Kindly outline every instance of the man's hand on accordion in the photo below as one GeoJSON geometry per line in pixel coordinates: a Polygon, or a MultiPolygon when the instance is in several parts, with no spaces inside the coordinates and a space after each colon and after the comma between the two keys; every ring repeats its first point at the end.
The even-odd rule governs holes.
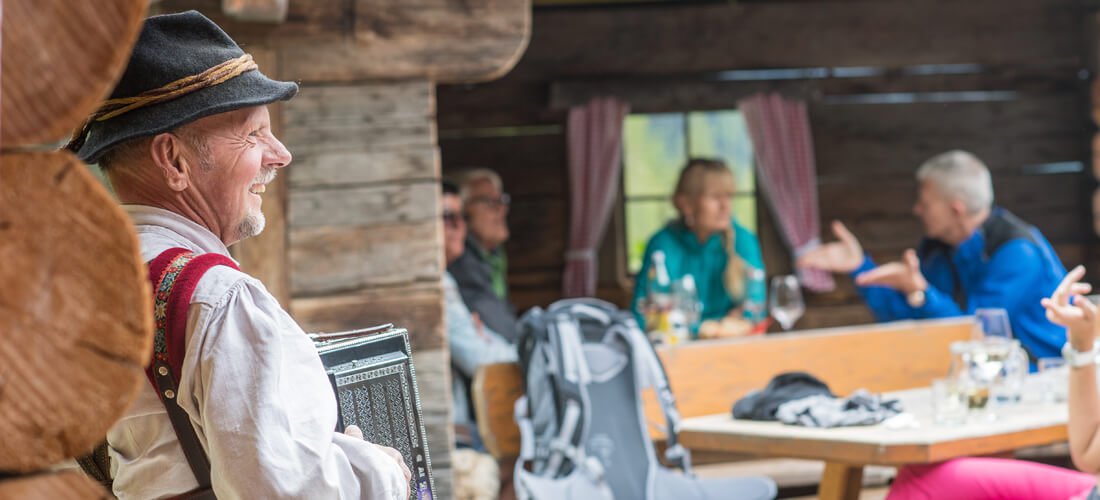
{"type": "MultiPolygon", "coordinates": [[[[369,444],[376,447],[396,462],[400,467],[404,475],[407,487],[411,489],[411,472],[400,453],[395,449],[367,442],[369,444]]],[[[364,439],[361,429],[354,425],[346,427],[344,434],[360,439],[364,439]]],[[[404,498],[408,498],[411,494],[411,490],[407,489],[404,498]]]]}

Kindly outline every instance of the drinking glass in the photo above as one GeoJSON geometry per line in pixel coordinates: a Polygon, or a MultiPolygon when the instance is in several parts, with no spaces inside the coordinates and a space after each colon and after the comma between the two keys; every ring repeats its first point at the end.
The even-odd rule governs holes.
{"type": "Polygon", "coordinates": [[[1040,386],[1042,391],[1041,400],[1048,403],[1061,403],[1067,401],[1068,389],[1068,369],[1064,359],[1060,357],[1050,357],[1038,359],[1038,366],[1041,382],[1040,386]]]}
{"type": "Polygon", "coordinates": [[[1004,308],[979,308],[975,310],[974,315],[981,328],[984,338],[998,337],[1008,339],[1012,339],[1013,335],[1007,312],[1004,308]]]}
{"type": "Polygon", "coordinates": [[[937,425],[960,425],[966,422],[969,409],[968,395],[964,392],[955,379],[949,378],[932,380],[932,400],[934,420],[937,425]]]}
{"type": "Polygon", "coordinates": [[[768,299],[770,312],[785,331],[790,329],[806,310],[798,280],[794,275],[774,276],[771,281],[771,292],[768,299]]]}

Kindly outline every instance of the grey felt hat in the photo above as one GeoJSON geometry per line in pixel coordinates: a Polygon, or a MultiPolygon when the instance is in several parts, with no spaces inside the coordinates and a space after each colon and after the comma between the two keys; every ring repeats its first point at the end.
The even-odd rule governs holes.
{"type": "MultiPolygon", "coordinates": [[[[244,52],[220,27],[197,11],[155,16],[146,19],[125,71],[109,99],[133,97],[186,77],[196,75],[225,62],[243,56],[244,52]]],[[[82,160],[91,163],[97,162],[107,150],[127,140],[166,132],[203,117],[244,108],[290,99],[299,91],[297,83],[272,80],[256,70],[250,70],[223,82],[169,100],[133,110],[103,121],[93,121],[85,131],[84,141],[75,151],[82,160]]]]}

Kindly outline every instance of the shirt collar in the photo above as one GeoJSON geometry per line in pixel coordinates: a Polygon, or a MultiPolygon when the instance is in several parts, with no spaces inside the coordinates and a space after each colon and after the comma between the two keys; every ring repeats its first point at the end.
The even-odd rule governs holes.
{"type": "Polygon", "coordinates": [[[687,248],[696,251],[705,247],[716,244],[720,244],[720,238],[719,234],[713,234],[703,242],[699,242],[698,238],[694,232],[690,229],[680,220],[673,220],[668,223],[668,228],[675,236],[687,248]]]}
{"type": "Polygon", "coordinates": [[[126,204],[121,206],[136,226],[151,226],[165,229],[174,235],[166,235],[174,240],[182,246],[194,252],[209,253],[217,253],[229,257],[229,251],[223,242],[209,230],[193,221],[173,212],[159,208],[144,205],[126,204]]]}

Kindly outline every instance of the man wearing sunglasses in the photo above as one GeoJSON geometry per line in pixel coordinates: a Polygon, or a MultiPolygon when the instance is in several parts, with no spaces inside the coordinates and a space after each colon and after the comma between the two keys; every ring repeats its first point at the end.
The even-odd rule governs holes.
{"type": "Polygon", "coordinates": [[[461,178],[460,194],[464,207],[464,216],[468,229],[464,254],[448,266],[448,270],[458,284],[463,300],[472,312],[478,315],[483,323],[510,342],[514,341],[516,317],[514,308],[508,300],[507,279],[507,262],[503,247],[509,236],[507,221],[510,199],[503,191],[500,176],[491,170],[481,168],[468,171],[461,178]]]}

